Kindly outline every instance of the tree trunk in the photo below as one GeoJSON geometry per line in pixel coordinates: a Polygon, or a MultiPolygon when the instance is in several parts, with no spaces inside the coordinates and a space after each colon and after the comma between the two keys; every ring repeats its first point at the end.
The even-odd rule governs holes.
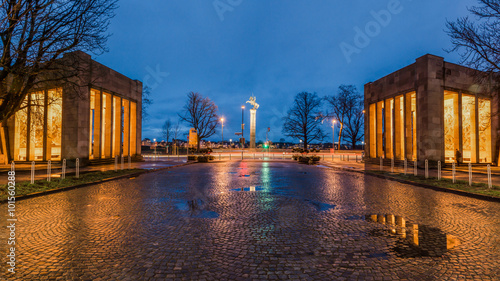
{"type": "Polygon", "coordinates": [[[12,159],[10,154],[9,143],[8,141],[9,139],[8,127],[6,125],[4,128],[3,124],[0,124],[0,143],[2,147],[0,147],[0,150],[3,154],[5,158],[3,164],[8,164],[11,159],[12,159]]]}
{"type": "Polygon", "coordinates": [[[201,138],[198,138],[197,147],[197,152],[201,151],[200,150],[201,142],[201,138]]]}
{"type": "Polygon", "coordinates": [[[338,148],[340,151],[341,144],[341,140],[343,128],[343,123],[340,123],[339,136],[338,140],[339,144],[338,148]]]}

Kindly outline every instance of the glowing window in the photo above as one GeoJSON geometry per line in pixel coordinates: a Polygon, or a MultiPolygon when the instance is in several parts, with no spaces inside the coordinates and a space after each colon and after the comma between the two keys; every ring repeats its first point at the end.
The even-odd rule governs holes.
{"type": "Polygon", "coordinates": [[[476,162],[476,117],[475,100],[475,96],[473,95],[462,94],[462,145],[463,149],[462,154],[464,164],[465,163],[472,163],[476,162]]]}
{"type": "Polygon", "coordinates": [[[479,163],[491,163],[492,159],[491,158],[491,150],[492,146],[491,141],[491,104],[490,100],[486,99],[478,99],[478,114],[479,118],[478,122],[479,140],[479,163]]]}
{"type": "Polygon", "coordinates": [[[445,162],[451,163],[455,161],[455,152],[459,147],[459,133],[458,114],[459,110],[458,99],[458,93],[450,91],[444,91],[444,133],[445,155],[445,162]]]}
{"type": "Polygon", "coordinates": [[[62,89],[59,89],[48,90],[47,119],[47,155],[50,155],[50,160],[61,160],[61,151],[62,129],[62,89]]]}

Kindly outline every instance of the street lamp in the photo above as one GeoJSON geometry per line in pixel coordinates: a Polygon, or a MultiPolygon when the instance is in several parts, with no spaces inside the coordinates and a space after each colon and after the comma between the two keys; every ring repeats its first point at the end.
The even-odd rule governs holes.
{"type": "Polygon", "coordinates": [[[223,145],[223,134],[224,122],[224,118],[222,118],[220,119],[222,126],[222,147],[223,145]]]}
{"type": "Polygon", "coordinates": [[[154,149],[154,153],[156,159],[156,147],[157,143],[156,145],[156,139],[154,138],[153,140],[155,144],[154,149]]]}
{"type": "Polygon", "coordinates": [[[243,106],[245,105],[241,106],[242,112],[242,119],[241,130],[241,134],[242,148],[244,148],[244,141],[243,143],[244,135],[244,112],[245,106],[243,106]]]}
{"type": "Polygon", "coordinates": [[[335,131],[334,131],[336,120],[332,120],[332,149],[333,149],[332,151],[333,155],[335,151],[334,142],[335,131]]]}

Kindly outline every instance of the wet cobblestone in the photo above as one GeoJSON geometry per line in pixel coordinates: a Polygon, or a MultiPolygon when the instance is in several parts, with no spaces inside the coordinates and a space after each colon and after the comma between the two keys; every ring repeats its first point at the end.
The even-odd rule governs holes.
{"type": "Polygon", "coordinates": [[[243,162],[229,162],[210,164],[198,164],[111,182],[17,202],[17,274],[9,275],[6,271],[6,204],[0,205],[0,249],[3,278],[22,280],[500,280],[500,203],[494,203],[397,183],[359,174],[291,163],[243,162]]]}

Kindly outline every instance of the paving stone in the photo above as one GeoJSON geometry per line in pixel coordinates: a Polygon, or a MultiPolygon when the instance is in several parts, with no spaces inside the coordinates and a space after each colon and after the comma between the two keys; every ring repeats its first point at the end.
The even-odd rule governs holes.
{"type": "MultiPolygon", "coordinates": [[[[224,163],[195,164],[166,171],[146,174],[133,179],[125,179],[20,201],[15,206],[20,225],[16,228],[18,262],[16,275],[7,275],[3,265],[0,277],[19,280],[284,280],[500,280],[500,204],[435,191],[354,173],[292,163],[236,161],[224,163]],[[404,218],[405,226],[391,224],[392,219],[404,218]],[[253,185],[256,191],[248,191],[253,185]]],[[[0,241],[6,241],[6,211],[0,213],[0,241]]],[[[0,243],[0,262],[6,265],[7,243],[0,243]]],[[[7,209],[4,203],[0,210],[7,209]]]]}

